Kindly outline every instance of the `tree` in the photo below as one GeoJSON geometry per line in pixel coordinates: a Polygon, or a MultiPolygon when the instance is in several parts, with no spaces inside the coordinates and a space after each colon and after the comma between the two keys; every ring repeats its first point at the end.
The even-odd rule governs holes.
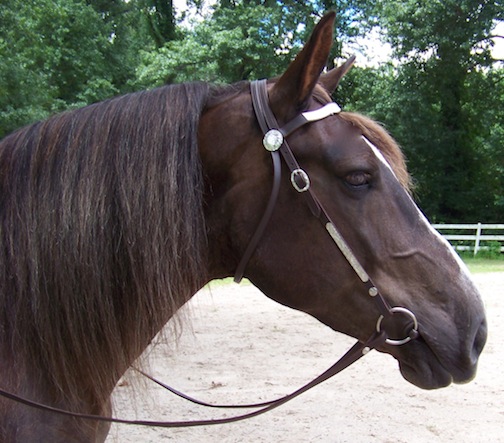
{"type": "Polygon", "coordinates": [[[202,80],[220,83],[228,83],[252,77],[264,77],[276,72],[285,57],[282,53],[285,37],[281,31],[274,29],[280,19],[279,11],[265,7],[251,8],[236,6],[231,9],[225,8],[217,10],[212,19],[200,23],[190,30],[185,30],[183,39],[167,43],[156,51],[143,52],[143,63],[138,72],[138,85],[142,87],[195,80],[202,80]]]}
{"type": "Polygon", "coordinates": [[[140,15],[133,6],[120,0],[96,0],[87,2],[83,0],[36,0],[29,2],[18,0],[4,0],[0,5],[0,59],[0,138],[20,126],[45,117],[52,113],[101,100],[130,89],[129,83],[136,69],[139,45],[144,47],[147,40],[137,33],[141,23],[140,15]]]}
{"type": "Polygon", "coordinates": [[[196,24],[192,28],[184,30],[180,39],[168,42],[156,51],[148,51],[143,53],[142,63],[137,74],[137,85],[141,87],[193,80],[230,83],[241,80],[275,76],[282,72],[295,54],[299,51],[315,24],[326,11],[337,6],[340,12],[338,16],[336,44],[328,65],[332,68],[332,60],[341,53],[341,45],[347,35],[355,36],[358,28],[352,27],[357,11],[346,2],[318,1],[281,2],[274,0],[221,0],[215,4],[211,17],[196,24]]]}
{"type": "Polygon", "coordinates": [[[380,115],[403,145],[410,160],[410,167],[421,183],[417,191],[422,205],[431,218],[443,221],[496,220],[504,218],[502,199],[502,181],[491,177],[499,177],[493,154],[497,157],[504,140],[497,140],[499,132],[496,128],[502,128],[502,95],[482,95],[474,85],[486,85],[491,90],[503,84],[491,57],[491,31],[497,19],[502,19],[503,9],[499,2],[482,2],[473,0],[434,2],[427,0],[409,0],[405,1],[380,1],[371,10],[379,20],[388,41],[393,45],[396,58],[401,62],[394,71],[393,89],[388,87],[395,98],[386,100],[391,107],[385,114],[380,115]],[[485,112],[486,119],[474,112],[490,105],[492,112],[485,112]],[[488,145],[490,132],[492,134],[493,146],[488,145]]]}
{"type": "Polygon", "coordinates": [[[172,0],[139,0],[138,5],[141,9],[148,25],[149,32],[155,43],[158,48],[163,47],[167,42],[176,40],[179,36],[176,24],[174,7],[172,0]]]}

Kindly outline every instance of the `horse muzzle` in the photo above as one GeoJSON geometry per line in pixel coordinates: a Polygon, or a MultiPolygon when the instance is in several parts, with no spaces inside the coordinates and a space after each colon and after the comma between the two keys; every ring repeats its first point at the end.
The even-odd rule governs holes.
{"type": "Polygon", "coordinates": [[[434,389],[444,387],[454,383],[460,384],[469,382],[475,377],[477,368],[478,359],[486,342],[487,334],[487,327],[486,320],[482,319],[465,336],[457,339],[447,334],[443,335],[443,330],[438,327],[435,334],[430,331],[428,326],[419,325],[419,336],[406,345],[394,348],[386,345],[380,350],[391,354],[399,361],[400,372],[406,380],[423,389],[434,389]]]}

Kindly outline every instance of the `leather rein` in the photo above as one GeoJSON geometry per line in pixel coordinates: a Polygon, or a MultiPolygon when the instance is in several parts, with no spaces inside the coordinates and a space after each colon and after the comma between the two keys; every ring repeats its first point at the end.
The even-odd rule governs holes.
{"type": "Polygon", "coordinates": [[[199,401],[176,390],[145,373],[137,369],[133,369],[164,388],[181,397],[198,405],[216,408],[247,408],[256,410],[242,415],[216,419],[185,421],[167,421],[131,420],[79,413],[57,408],[33,401],[4,390],[0,388],[0,396],[4,397],[31,407],[61,415],[82,419],[113,423],[168,428],[191,427],[230,423],[254,417],[276,408],[332,377],[354,363],[371,350],[386,343],[390,345],[402,345],[418,337],[418,325],[415,315],[408,309],[401,307],[390,307],[370,278],[311,189],[308,175],[299,165],[285,138],[304,125],[327,118],[340,112],[339,106],[335,103],[330,103],[317,110],[303,113],[281,128],[270,108],[266,80],[259,80],[251,83],[252,102],[256,116],[264,136],[263,145],[271,153],[274,171],[272,191],[265,211],[236,270],[234,281],[239,283],[243,277],[245,269],[265,230],[275,207],[280,185],[282,157],[290,172],[292,185],[296,191],[304,194],[312,214],[319,220],[366,288],[368,293],[375,301],[380,314],[375,330],[365,342],[358,341],[332,366],[309,383],[290,394],[274,400],[260,403],[236,405],[219,405],[199,401]],[[411,325],[410,331],[403,340],[389,338],[386,331],[380,327],[383,320],[391,317],[397,313],[409,318],[411,325]]]}

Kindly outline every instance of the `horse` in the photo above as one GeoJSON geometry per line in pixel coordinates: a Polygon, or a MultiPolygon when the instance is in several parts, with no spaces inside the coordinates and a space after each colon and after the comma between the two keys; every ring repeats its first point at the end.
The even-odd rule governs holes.
{"type": "MultiPolygon", "coordinates": [[[[328,327],[363,341],[376,327],[379,311],[375,302],[376,287],[391,305],[405,307],[414,314],[416,338],[399,347],[387,340],[376,348],[397,358],[403,378],[423,389],[432,389],[472,380],[486,339],[485,313],[481,298],[467,271],[448,243],[432,228],[411,197],[410,180],[402,150],[381,125],[362,115],[335,110],[330,97],[354,60],[323,73],[333,41],[334,12],[320,19],[303,49],[280,77],[263,82],[271,112],[281,128],[302,120],[286,137],[299,167],[289,175],[284,162],[276,179],[270,152],[263,148],[264,133],[254,109],[249,81],[221,87],[202,83],[180,84],[129,94],[51,117],[10,134],[0,142],[0,388],[30,400],[74,412],[111,416],[110,396],[116,383],[178,309],[209,281],[234,275],[261,220],[266,221],[240,272],[271,299],[311,315],[328,327]],[[325,230],[313,214],[313,204],[321,206],[331,221],[325,230]],[[336,233],[329,225],[336,226],[348,249],[335,247],[336,233]],[[364,284],[363,271],[375,284],[370,289],[364,284]],[[276,183],[274,203],[263,217],[276,183]],[[307,204],[308,186],[314,198],[307,204]]],[[[63,416],[0,397],[0,441],[5,442],[104,442],[109,428],[107,423],[63,416]]],[[[408,315],[398,314],[394,333],[397,339],[413,323],[408,315]]]]}

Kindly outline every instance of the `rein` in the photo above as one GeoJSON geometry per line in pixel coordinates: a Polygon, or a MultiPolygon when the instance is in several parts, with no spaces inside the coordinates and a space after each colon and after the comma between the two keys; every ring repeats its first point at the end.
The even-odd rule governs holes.
{"type": "Polygon", "coordinates": [[[261,238],[273,213],[280,187],[282,157],[290,171],[291,184],[296,191],[304,194],[312,214],[319,220],[366,288],[369,296],[373,298],[380,313],[375,330],[365,342],[359,341],[332,366],[312,381],[290,394],[272,401],[252,404],[234,405],[218,405],[202,402],[179,392],[138,369],[134,369],[154,382],[177,395],[199,405],[216,408],[248,408],[257,410],[241,415],[218,419],[186,421],[165,421],[131,420],[79,413],[61,409],[33,401],[1,389],[0,396],[4,397],[31,407],[53,413],[82,419],[113,423],[168,428],[190,427],[230,423],[254,417],[276,408],[284,404],[342,371],[373,349],[386,343],[390,345],[403,345],[418,336],[418,325],[415,315],[404,307],[390,307],[370,278],[311,189],[309,176],[299,165],[286,140],[289,135],[304,125],[324,119],[341,111],[337,103],[331,103],[317,110],[303,113],[281,128],[271,110],[269,104],[266,80],[251,82],[251,91],[254,110],[261,129],[264,134],[263,145],[271,154],[273,163],[274,175],[272,190],[264,213],[236,270],[234,281],[239,283],[243,277],[245,269],[261,238]],[[410,331],[403,339],[390,339],[381,325],[383,320],[396,314],[401,314],[409,318],[412,324],[410,331]]]}

